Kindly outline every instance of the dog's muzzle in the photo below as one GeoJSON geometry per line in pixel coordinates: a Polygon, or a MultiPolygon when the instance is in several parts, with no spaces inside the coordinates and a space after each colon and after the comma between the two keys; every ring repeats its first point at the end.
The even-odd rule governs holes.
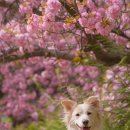
{"type": "Polygon", "coordinates": [[[90,130],[91,127],[81,127],[77,124],[76,124],[80,129],[81,130],[90,130]]]}

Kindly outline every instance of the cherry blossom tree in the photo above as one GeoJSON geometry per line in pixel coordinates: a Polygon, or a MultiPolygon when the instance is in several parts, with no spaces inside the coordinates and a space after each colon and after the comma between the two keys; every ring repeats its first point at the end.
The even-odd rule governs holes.
{"type": "Polygon", "coordinates": [[[21,123],[26,119],[31,118],[37,121],[38,117],[37,107],[38,108],[47,114],[55,108],[46,104],[51,97],[47,95],[52,95],[55,100],[59,100],[65,96],[61,92],[65,92],[70,93],[72,99],[78,97],[72,94],[71,95],[71,90],[65,89],[69,86],[77,86],[83,90],[91,92],[101,96],[103,100],[108,100],[110,104],[113,103],[113,107],[120,105],[110,101],[120,97],[116,90],[124,86],[129,92],[130,84],[129,80],[130,68],[130,12],[130,0],[1,0],[0,3],[0,88],[1,100],[0,115],[10,116],[13,119],[15,123],[21,123]]]}

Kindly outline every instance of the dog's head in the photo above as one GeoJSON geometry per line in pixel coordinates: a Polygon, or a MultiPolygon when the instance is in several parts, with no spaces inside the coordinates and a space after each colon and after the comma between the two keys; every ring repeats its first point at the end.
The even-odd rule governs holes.
{"type": "Polygon", "coordinates": [[[98,127],[100,119],[100,105],[99,100],[96,96],[92,96],[90,97],[83,102],[83,104],[78,104],[75,102],[71,100],[66,100],[62,101],[62,104],[64,108],[65,116],[65,122],[67,126],[75,128],[77,130],[87,130],[96,129],[94,128],[98,127]]]}

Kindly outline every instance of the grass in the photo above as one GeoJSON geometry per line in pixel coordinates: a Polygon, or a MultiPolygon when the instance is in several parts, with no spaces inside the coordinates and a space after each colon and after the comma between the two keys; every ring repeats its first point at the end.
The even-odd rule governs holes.
{"type": "MultiPolygon", "coordinates": [[[[38,123],[34,122],[32,123],[27,126],[22,126],[24,125],[18,126],[14,129],[16,130],[67,130],[63,123],[62,123],[60,119],[53,119],[55,120],[51,119],[53,120],[48,120],[42,121],[36,122],[38,123]]],[[[107,122],[105,122],[104,125],[104,129],[102,130],[130,130],[130,127],[124,128],[114,128],[107,122]]]]}
{"type": "Polygon", "coordinates": [[[36,123],[37,122],[34,122],[28,125],[19,125],[14,129],[17,130],[66,130],[66,129],[63,123],[58,119],[54,120],[50,120],[40,121],[36,123]]]}
{"type": "MultiPolygon", "coordinates": [[[[19,125],[14,129],[12,130],[67,130],[64,124],[59,117],[58,115],[57,117],[58,113],[57,111],[54,113],[50,114],[50,116],[45,118],[45,116],[41,114],[38,115],[40,115],[39,117],[39,121],[35,122],[31,122],[30,124],[19,125]]],[[[111,118],[109,119],[107,115],[104,115],[104,117],[105,117],[103,126],[104,126],[103,130],[130,130],[130,119],[128,118],[124,125],[121,126],[121,124],[117,125],[114,124],[114,125],[118,127],[113,127],[113,124],[112,123],[109,122],[112,122],[111,118]]]]}

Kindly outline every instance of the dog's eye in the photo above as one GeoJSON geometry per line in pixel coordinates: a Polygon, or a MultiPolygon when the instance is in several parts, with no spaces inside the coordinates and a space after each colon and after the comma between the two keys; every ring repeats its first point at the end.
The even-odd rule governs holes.
{"type": "Polygon", "coordinates": [[[93,114],[91,112],[87,112],[88,116],[89,115],[93,114]]]}
{"type": "Polygon", "coordinates": [[[76,116],[80,116],[79,112],[78,114],[77,112],[76,116]]]}

